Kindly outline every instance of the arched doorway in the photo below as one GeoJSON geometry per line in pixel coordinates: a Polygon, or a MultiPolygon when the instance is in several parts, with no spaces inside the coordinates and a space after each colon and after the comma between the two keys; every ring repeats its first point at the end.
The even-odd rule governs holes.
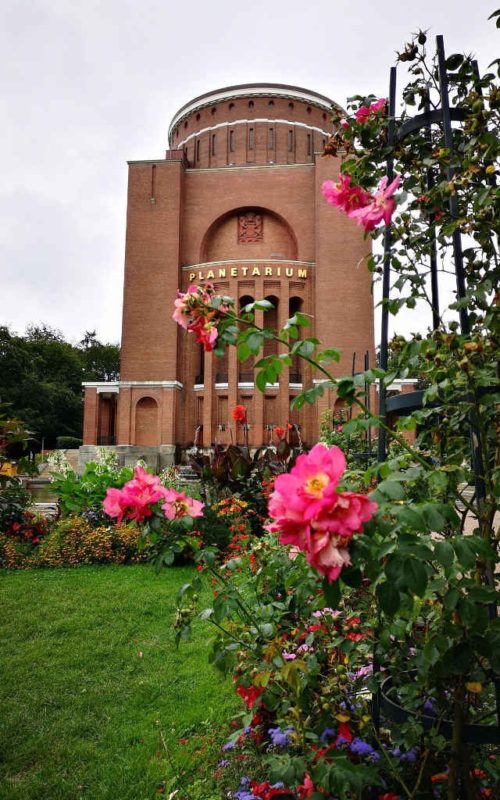
{"type": "Polygon", "coordinates": [[[135,445],[155,446],[160,444],[158,434],[158,405],[155,399],[151,397],[143,397],[137,402],[135,412],[135,445]]]}

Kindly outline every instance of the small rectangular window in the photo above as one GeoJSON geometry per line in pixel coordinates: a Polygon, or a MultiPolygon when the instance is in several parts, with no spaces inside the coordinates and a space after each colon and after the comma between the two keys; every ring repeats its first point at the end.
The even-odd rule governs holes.
{"type": "Polygon", "coordinates": [[[234,152],[235,146],[235,134],[234,130],[230,130],[229,133],[229,150],[230,152],[234,152]]]}
{"type": "Polygon", "coordinates": [[[274,144],[274,129],[269,127],[268,132],[268,148],[269,150],[273,150],[275,145],[274,144]]]}
{"type": "Polygon", "coordinates": [[[199,161],[200,159],[200,143],[199,139],[196,143],[196,161],[199,161]]]}
{"type": "Polygon", "coordinates": [[[214,155],[215,155],[215,148],[216,140],[216,136],[217,135],[213,134],[211,140],[211,154],[214,155]]]}
{"type": "Polygon", "coordinates": [[[307,134],[307,155],[310,156],[312,151],[312,139],[311,134],[307,134]]]}
{"type": "Polygon", "coordinates": [[[289,130],[288,133],[288,151],[291,152],[293,151],[294,141],[294,139],[293,130],[289,130]]]}
{"type": "Polygon", "coordinates": [[[254,128],[249,128],[248,135],[248,149],[253,151],[254,147],[254,128]]]}

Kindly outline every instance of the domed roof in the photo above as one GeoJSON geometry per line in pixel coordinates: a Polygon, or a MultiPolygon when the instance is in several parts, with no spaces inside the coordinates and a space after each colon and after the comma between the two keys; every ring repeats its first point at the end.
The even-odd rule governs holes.
{"type": "Polygon", "coordinates": [[[328,111],[337,104],[329,98],[316,92],[303,88],[284,84],[272,83],[251,83],[230,86],[202,94],[182,106],[174,116],[169,127],[168,135],[170,140],[173,132],[177,125],[186,117],[198,109],[223,101],[239,98],[256,96],[265,97],[282,97],[313,105],[328,111]]]}

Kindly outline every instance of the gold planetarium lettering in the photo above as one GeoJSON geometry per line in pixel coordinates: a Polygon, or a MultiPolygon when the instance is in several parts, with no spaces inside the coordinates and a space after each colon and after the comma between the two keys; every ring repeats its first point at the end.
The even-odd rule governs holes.
{"type": "MultiPolygon", "coordinates": [[[[270,266],[260,267],[256,265],[252,267],[244,266],[234,266],[229,268],[229,273],[231,278],[252,277],[282,277],[282,273],[281,266],[270,266]]],[[[190,282],[195,281],[215,280],[227,277],[227,268],[215,268],[213,269],[192,271],[188,273],[190,282]]],[[[295,278],[307,279],[308,275],[308,268],[285,267],[284,272],[286,278],[295,278]]]]}

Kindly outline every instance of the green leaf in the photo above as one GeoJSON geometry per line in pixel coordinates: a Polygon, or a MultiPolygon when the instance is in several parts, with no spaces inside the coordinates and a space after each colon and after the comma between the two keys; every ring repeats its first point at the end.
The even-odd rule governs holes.
{"type": "Polygon", "coordinates": [[[262,370],[257,373],[256,378],[256,386],[261,392],[265,392],[266,387],[268,382],[266,376],[265,370],[262,370]]]}
{"type": "Polygon", "coordinates": [[[399,482],[388,479],[378,484],[377,488],[383,495],[389,499],[394,500],[401,500],[405,498],[405,493],[404,489],[399,482]]]}
{"type": "Polygon", "coordinates": [[[460,597],[459,591],[455,588],[451,588],[446,594],[443,601],[444,606],[447,611],[453,611],[455,608],[460,597]]]}
{"type": "Polygon", "coordinates": [[[460,67],[464,60],[464,56],[461,54],[455,53],[457,54],[453,54],[446,59],[446,67],[448,70],[455,71],[460,67]]]}
{"type": "Polygon", "coordinates": [[[341,575],[342,583],[349,587],[354,588],[359,588],[362,584],[362,575],[361,570],[357,567],[352,566],[343,568],[341,575]]]}
{"type": "Polygon", "coordinates": [[[466,571],[474,568],[476,564],[476,556],[469,543],[465,537],[456,537],[452,540],[452,544],[460,564],[466,571]]]}
{"type": "Polygon", "coordinates": [[[245,341],[237,345],[237,353],[239,361],[244,361],[248,359],[252,352],[250,348],[245,341]]]}
{"type": "Polygon", "coordinates": [[[420,597],[424,596],[427,585],[427,570],[423,563],[412,558],[407,558],[403,561],[402,580],[403,584],[413,593],[420,597]]]}
{"type": "Polygon", "coordinates": [[[440,541],[435,544],[434,549],[434,559],[444,567],[448,567],[451,566],[455,558],[455,553],[453,548],[451,544],[447,541],[440,541]]]}
{"type": "Polygon", "coordinates": [[[325,362],[329,362],[333,361],[339,363],[341,355],[339,350],[334,348],[329,348],[324,350],[317,354],[317,359],[319,363],[325,362]]]}
{"type": "Polygon", "coordinates": [[[414,506],[404,505],[396,509],[396,513],[400,523],[404,525],[411,530],[420,531],[425,527],[424,521],[418,509],[417,510],[414,506]]]}
{"type": "Polygon", "coordinates": [[[438,510],[437,505],[428,503],[422,508],[422,512],[429,530],[435,532],[442,531],[446,524],[446,521],[442,514],[438,510]]]}
{"type": "Polygon", "coordinates": [[[338,581],[334,581],[330,584],[326,578],[323,579],[322,587],[326,605],[333,609],[337,608],[339,604],[341,596],[341,592],[340,587],[338,581]]]}
{"type": "Polygon", "coordinates": [[[263,334],[259,332],[253,332],[247,337],[246,343],[251,353],[256,354],[258,353],[262,345],[263,338],[263,334]]]}
{"type": "Polygon", "coordinates": [[[392,617],[400,607],[400,594],[398,590],[392,582],[386,582],[379,585],[376,590],[378,601],[382,610],[388,617],[392,617]]]}

